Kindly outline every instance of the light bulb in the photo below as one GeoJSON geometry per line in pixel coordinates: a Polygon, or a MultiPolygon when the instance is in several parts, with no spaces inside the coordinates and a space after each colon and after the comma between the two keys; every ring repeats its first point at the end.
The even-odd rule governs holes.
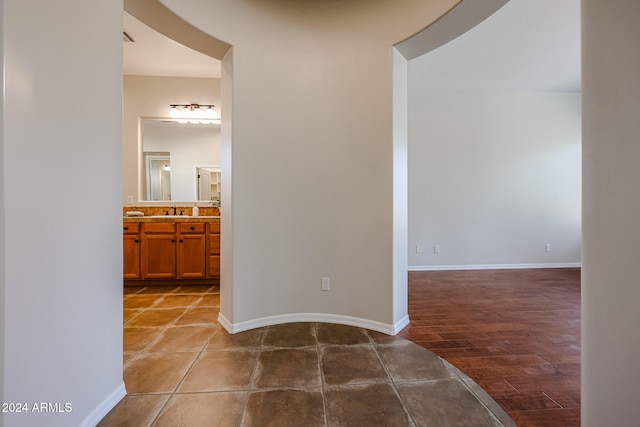
{"type": "Polygon", "coordinates": [[[205,111],[205,117],[207,117],[209,119],[214,119],[219,118],[218,114],[214,111],[212,107],[210,105],[205,111]]]}

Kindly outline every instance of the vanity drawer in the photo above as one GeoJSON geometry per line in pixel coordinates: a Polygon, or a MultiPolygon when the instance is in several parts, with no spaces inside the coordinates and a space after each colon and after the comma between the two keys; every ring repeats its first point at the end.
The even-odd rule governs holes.
{"type": "Polygon", "coordinates": [[[123,228],[123,230],[124,234],[138,234],[140,231],[140,223],[124,223],[123,228]]]}
{"type": "Polygon", "coordinates": [[[180,223],[178,224],[179,228],[179,232],[182,234],[204,234],[205,232],[205,223],[180,223]]]}
{"type": "Polygon", "coordinates": [[[214,234],[219,234],[220,232],[220,223],[218,222],[211,222],[213,223],[209,223],[209,233],[214,234]]]}
{"type": "Polygon", "coordinates": [[[146,233],[164,233],[162,234],[171,233],[175,233],[176,229],[176,223],[143,223],[143,231],[146,233]]]}

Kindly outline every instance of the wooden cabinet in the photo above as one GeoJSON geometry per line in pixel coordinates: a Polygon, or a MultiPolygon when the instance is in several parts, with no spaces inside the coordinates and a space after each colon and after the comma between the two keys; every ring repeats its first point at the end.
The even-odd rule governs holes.
{"type": "Polygon", "coordinates": [[[208,248],[208,277],[215,277],[219,278],[220,274],[220,223],[208,223],[208,237],[209,241],[208,248]]]}
{"type": "Polygon", "coordinates": [[[179,223],[177,238],[178,242],[177,249],[177,278],[205,278],[206,274],[206,244],[205,223],[179,223]]]}
{"type": "Polygon", "coordinates": [[[167,279],[176,277],[176,223],[143,223],[141,239],[142,243],[141,254],[142,279],[167,279]]]}
{"type": "Polygon", "coordinates": [[[124,222],[123,246],[124,258],[124,279],[135,280],[198,279],[219,278],[220,238],[219,223],[193,222],[124,222]]]}
{"type": "Polygon", "coordinates": [[[140,235],[140,223],[125,223],[123,227],[124,236],[123,237],[123,261],[124,279],[140,279],[141,275],[140,264],[140,254],[141,250],[140,235]]]}

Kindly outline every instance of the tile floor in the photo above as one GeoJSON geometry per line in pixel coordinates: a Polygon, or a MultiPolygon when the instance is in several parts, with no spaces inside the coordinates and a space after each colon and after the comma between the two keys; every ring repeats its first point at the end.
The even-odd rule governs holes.
{"type": "Polygon", "coordinates": [[[124,378],[128,394],[101,422],[98,426],[278,426],[515,426],[510,418],[480,387],[450,364],[429,351],[404,339],[359,328],[321,323],[295,323],[262,328],[233,335],[228,334],[216,321],[219,309],[219,293],[216,286],[176,287],[126,288],[124,300],[124,378]]]}

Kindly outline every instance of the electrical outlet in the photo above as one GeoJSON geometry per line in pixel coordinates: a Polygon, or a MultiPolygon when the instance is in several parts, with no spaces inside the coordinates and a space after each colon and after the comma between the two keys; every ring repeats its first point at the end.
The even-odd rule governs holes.
{"type": "Polygon", "coordinates": [[[439,254],[440,252],[440,246],[438,245],[434,245],[433,250],[434,254],[439,254]]]}
{"type": "Polygon", "coordinates": [[[132,204],[133,202],[133,196],[129,195],[128,197],[127,195],[127,202],[128,204],[132,204]]]}
{"type": "Polygon", "coordinates": [[[548,242],[545,246],[545,252],[551,252],[551,244],[548,244],[548,242]]]}
{"type": "Polygon", "coordinates": [[[422,245],[416,245],[416,253],[422,253],[422,249],[423,251],[422,245]]]}
{"type": "Polygon", "coordinates": [[[322,277],[321,282],[321,289],[324,291],[329,291],[330,289],[330,278],[326,277],[322,277]]]}

